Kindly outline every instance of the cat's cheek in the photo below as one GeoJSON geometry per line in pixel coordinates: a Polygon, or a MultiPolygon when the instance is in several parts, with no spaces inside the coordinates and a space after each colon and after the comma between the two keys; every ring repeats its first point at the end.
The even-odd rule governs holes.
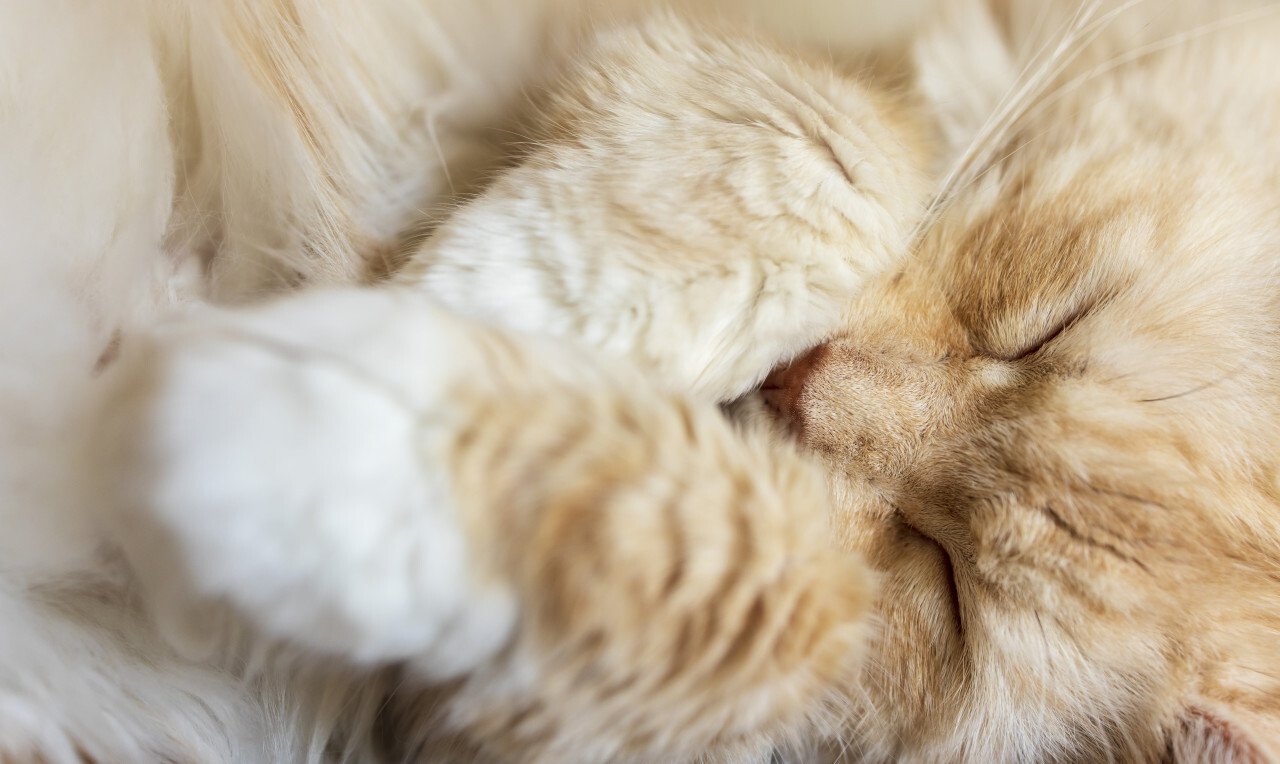
{"type": "Polygon", "coordinates": [[[115,511],[109,531],[124,549],[148,593],[150,605],[174,639],[194,653],[217,648],[222,626],[213,611],[246,619],[256,631],[308,650],[370,664],[410,658],[423,674],[439,680],[470,671],[503,646],[514,627],[515,607],[511,591],[477,571],[442,468],[449,414],[416,410],[422,396],[447,392],[440,379],[454,346],[434,311],[395,310],[394,300],[337,296],[265,311],[271,315],[227,314],[172,328],[150,339],[137,339],[111,381],[94,454],[115,511]],[[328,317],[335,312],[356,326],[337,331],[328,317]]]}

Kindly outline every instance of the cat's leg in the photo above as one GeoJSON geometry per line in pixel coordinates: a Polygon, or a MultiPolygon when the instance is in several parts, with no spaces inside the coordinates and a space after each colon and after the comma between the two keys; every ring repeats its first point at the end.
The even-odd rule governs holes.
{"type": "Polygon", "coordinates": [[[653,369],[671,385],[716,400],[730,400],[755,386],[774,365],[818,343],[839,328],[843,310],[867,279],[895,265],[904,257],[927,190],[923,168],[928,161],[922,129],[888,91],[839,76],[829,68],[779,53],[732,30],[709,29],[660,13],[625,28],[608,28],[590,37],[544,99],[529,127],[530,152],[427,241],[397,278],[463,314],[524,331],[575,338],[653,369]]]}
{"type": "Polygon", "coordinates": [[[369,666],[402,661],[408,676],[398,698],[452,679],[432,714],[405,718],[395,737],[404,745],[434,745],[427,734],[455,733],[492,754],[542,760],[602,760],[633,755],[669,760],[718,746],[759,745],[808,729],[854,666],[870,588],[862,565],[830,547],[826,530],[827,497],[821,478],[789,449],[737,435],[711,405],[659,390],[638,374],[614,370],[559,344],[506,334],[458,319],[416,295],[386,290],[311,294],[258,310],[211,313],[131,343],[114,372],[93,443],[99,472],[119,512],[112,524],[158,614],[181,626],[211,629],[200,617],[217,601],[262,632],[307,651],[369,666]]]}

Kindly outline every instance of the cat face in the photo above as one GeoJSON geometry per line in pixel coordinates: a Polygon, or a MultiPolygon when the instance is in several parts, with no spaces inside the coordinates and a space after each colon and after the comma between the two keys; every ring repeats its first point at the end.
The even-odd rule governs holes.
{"type": "MultiPolygon", "coordinates": [[[[984,172],[944,195],[914,243],[924,141],[903,124],[932,124],[945,150],[964,151],[966,97],[1012,87],[974,85],[992,67],[973,60],[1015,35],[1016,7],[980,35],[956,26],[940,49],[960,95],[925,80],[919,99],[900,99],[750,45],[722,45],[662,18],[641,29],[603,35],[544,103],[533,150],[443,228],[402,275],[459,313],[528,331],[569,336],[643,362],[670,384],[721,401],[751,388],[770,365],[823,337],[826,341],[767,380],[762,395],[826,472],[835,502],[830,524],[836,543],[864,558],[878,575],[875,633],[859,680],[826,674],[841,700],[838,753],[871,760],[1198,760],[1211,749],[1262,759],[1280,703],[1278,581],[1277,432],[1276,225],[1277,177],[1264,170],[1280,120],[1256,105],[1280,83],[1229,89],[1263,54],[1244,45],[1184,49],[1162,64],[1121,70],[1094,87],[1070,90],[999,139],[984,172]],[[1186,92],[1225,92],[1212,119],[1186,107],[1186,92]],[[762,264],[788,274],[776,294],[750,278],[762,264]],[[900,119],[903,103],[928,113],[900,119]]],[[[758,638],[801,621],[780,612],[758,638]]],[[[1107,47],[1083,56],[1081,67],[1106,64],[1107,47]]],[[[996,106],[973,105],[979,122],[996,106]]],[[[766,695],[786,706],[795,692],[766,695]]]]}
{"type": "Polygon", "coordinates": [[[836,497],[835,533],[842,545],[862,552],[880,575],[880,627],[855,705],[859,745],[892,757],[905,739],[944,758],[973,758],[975,740],[993,757],[1136,758],[1187,748],[1169,739],[1211,717],[1246,752],[1280,707],[1277,506],[1277,303],[1274,280],[1277,229],[1266,221],[1278,197],[1235,157],[1241,143],[1174,162],[1166,135],[1132,128],[1126,152],[1089,151],[1090,126],[1124,107],[1081,101],[1077,121],[1042,140],[1017,161],[1002,162],[955,200],[904,267],[873,282],[849,308],[843,333],[768,379],[762,396],[829,470],[836,497]]]}

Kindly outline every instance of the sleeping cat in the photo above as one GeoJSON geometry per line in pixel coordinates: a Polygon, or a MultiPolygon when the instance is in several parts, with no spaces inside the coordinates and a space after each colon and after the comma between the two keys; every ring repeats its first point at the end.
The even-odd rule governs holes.
{"type": "Polygon", "coordinates": [[[69,274],[105,274],[137,288],[87,287],[89,363],[28,353],[32,375],[73,401],[54,413],[19,373],[4,383],[32,401],[2,442],[14,455],[21,434],[41,460],[22,481],[6,473],[0,750],[4,760],[841,761],[1270,761],[1280,759],[1280,236],[1280,10],[1271,4],[952,2],[914,36],[910,60],[777,41],[708,9],[514,7],[508,45],[462,86],[449,62],[477,58],[431,33],[478,9],[335,2],[136,8],[132,41],[150,40],[160,77],[119,98],[122,114],[146,99],[151,136],[169,131],[171,154],[121,160],[150,204],[87,196],[117,212],[90,267],[72,259],[69,274]],[[148,304],[245,301],[311,284],[284,300],[157,320],[148,304]],[[407,63],[429,41],[440,99],[414,107],[407,63]],[[158,256],[117,267],[110,248],[150,241],[158,256]],[[449,215],[421,212],[454,188],[449,215]],[[386,47],[349,45],[376,29],[386,47]]]}

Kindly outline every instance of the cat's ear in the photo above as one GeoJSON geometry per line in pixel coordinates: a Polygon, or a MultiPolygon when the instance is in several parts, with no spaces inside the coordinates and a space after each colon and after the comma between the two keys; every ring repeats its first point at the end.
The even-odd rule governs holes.
{"type": "Polygon", "coordinates": [[[1269,729],[1266,721],[1247,711],[1217,704],[1195,702],[1187,705],[1168,728],[1165,739],[1166,747],[1162,761],[1166,764],[1265,764],[1280,760],[1276,729],[1269,729]]]}
{"type": "Polygon", "coordinates": [[[962,153],[979,135],[1015,83],[1018,73],[1015,53],[1010,44],[1006,28],[992,6],[992,0],[938,0],[936,14],[916,40],[913,49],[918,91],[936,116],[939,134],[944,146],[943,157],[950,160],[962,153]]]}

